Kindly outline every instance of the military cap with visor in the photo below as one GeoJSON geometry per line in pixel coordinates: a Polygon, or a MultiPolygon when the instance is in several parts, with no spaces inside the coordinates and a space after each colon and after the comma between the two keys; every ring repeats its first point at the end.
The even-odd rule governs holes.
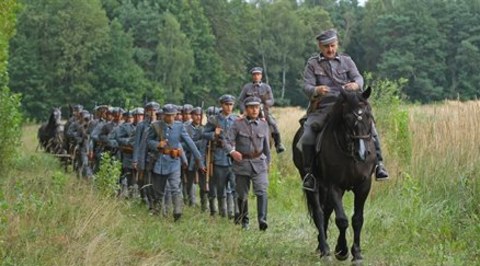
{"type": "Polygon", "coordinates": [[[84,107],[82,105],[78,104],[77,104],[73,106],[73,110],[79,112],[83,111],[84,107]]]}
{"type": "Polygon", "coordinates": [[[251,96],[247,97],[244,101],[244,105],[247,106],[260,105],[261,103],[261,99],[255,96],[251,96]]]}
{"type": "Polygon", "coordinates": [[[259,73],[261,74],[263,73],[263,69],[260,67],[253,67],[250,71],[251,74],[259,73]]]}
{"type": "Polygon", "coordinates": [[[191,114],[201,115],[203,110],[202,109],[201,107],[196,107],[192,109],[191,114]]]}
{"type": "Polygon", "coordinates": [[[166,104],[165,106],[164,104],[162,111],[163,109],[163,114],[166,115],[176,115],[178,111],[176,106],[172,104],[166,104]]]}
{"type": "Polygon", "coordinates": [[[144,108],[146,109],[150,109],[155,111],[159,109],[160,109],[160,104],[156,102],[152,101],[150,102],[149,102],[146,104],[145,104],[144,108]]]}
{"type": "Polygon", "coordinates": [[[324,31],[317,35],[316,38],[321,45],[327,45],[333,43],[338,40],[338,38],[336,30],[332,29],[330,29],[325,31],[324,31]]]}
{"type": "Polygon", "coordinates": [[[183,107],[182,112],[185,113],[190,114],[192,112],[193,108],[194,107],[190,104],[184,104],[183,107]]]}
{"type": "Polygon", "coordinates": [[[145,113],[144,108],[140,107],[136,107],[138,108],[133,109],[132,113],[134,114],[132,115],[144,115],[145,113]]]}
{"type": "Polygon", "coordinates": [[[232,105],[235,101],[235,97],[231,95],[227,94],[223,95],[219,98],[219,102],[222,104],[228,103],[232,103],[232,105]]]}

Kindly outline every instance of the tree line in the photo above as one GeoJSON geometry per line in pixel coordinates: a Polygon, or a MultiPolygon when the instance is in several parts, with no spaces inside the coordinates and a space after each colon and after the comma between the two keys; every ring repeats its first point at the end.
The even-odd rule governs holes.
{"type": "Polygon", "coordinates": [[[371,72],[376,79],[407,80],[401,92],[412,102],[428,102],[449,98],[474,99],[478,96],[480,49],[480,1],[473,0],[370,0],[362,7],[357,0],[257,0],[253,1],[235,0],[89,0],[78,1],[61,0],[20,0],[22,8],[17,17],[17,34],[10,40],[9,85],[14,92],[21,92],[23,109],[31,118],[44,119],[51,107],[80,102],[90,108],[97,104],[108,103],[127,107],[142,104],[150,99],[165,102],[201,104],[214,104],[218,96],[227,93],[238,95],[243,84],[250,80],[248,69],[254,66],[264,67],[264,79],[272,86],[277,103],[281,105],[304,105],[307,101],[302,91],[302,74],[307,58],[318,52],[315,37],[320,31],[334,27],[339,31],[341,50],[352,57],[362,73],[371,72]]]}

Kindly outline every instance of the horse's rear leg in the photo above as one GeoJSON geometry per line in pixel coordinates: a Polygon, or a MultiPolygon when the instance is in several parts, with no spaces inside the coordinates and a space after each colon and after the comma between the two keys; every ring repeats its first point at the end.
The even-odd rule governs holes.
{"type": "Polygon", "coordinates": [[[369,193],[370,187],[370,183],[365,185],[354,191],[354,213],[352,217],[352,224],[354,235],[354,239],[353,244],[351,250],[353,257],[352,261],[356,263],[361,262],[363,258],[361,254],[360,239],[361,231],[363,226],[364,220],[364,208],[367,197],[369,193]]]}
{"type": "Polygon", "coordinates": [[[319,196],[321,195],[317,192],[306,191],[307,201],[308,206],[309,204],[309,210],[312,218],[316,226],[318,231],[318,235],[317,237],[318,241],[318,245],[317,250],[321,257],[328,256],[330,255],[330,249],[326,241],[325,227],[324,222],[324,214],[320,204],[319,196]]]}
{"type": "Polygon", "coordinates": [[[338,229],[339,229],[339,234],[336,245],[335,250],[335,255],[337,259],[342,261],[347,259],[349,255],[348,253],[348,249],[346,237],[346,230],[348,227],[348,219],[344,211],[342,198],[343,198],[344,191],[339,188],[332,188],[332,192],[331,195],[336,217],[335,221],[338,229]]]}

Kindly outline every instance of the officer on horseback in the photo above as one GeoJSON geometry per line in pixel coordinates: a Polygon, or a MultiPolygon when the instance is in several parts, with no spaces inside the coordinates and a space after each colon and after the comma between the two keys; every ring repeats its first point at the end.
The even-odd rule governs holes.
{"type": "MultiPolygon", "coordinates": [[[[337,53],[338,43],[338,36],[335,30],[331,29],[321,33],[316,37],[320,51],[318,55],[311,57],[308,61],[304,71],[304,91],[310,100],[306,121],[303,125],[304,131],[302,136],[299,141],[302,145],[303,154],[304,170],[307,174],[304,179],[304,185],[305,189],[313,187],[314,178],[308,178],[311,174],[311,166],[316,153],[315,144],[317,133],[321,131],[326,121],[329,112],[340,92],[338,88],[354,91],[363,89],[364,81],[355,64],[349,56],[337,53]]],[[[377,158],[376,177],[377,181],[388,180],[388,173],[383,164],[383,160],[378,135],[374,125],[372,122],[372,128],[377,158]]]]}

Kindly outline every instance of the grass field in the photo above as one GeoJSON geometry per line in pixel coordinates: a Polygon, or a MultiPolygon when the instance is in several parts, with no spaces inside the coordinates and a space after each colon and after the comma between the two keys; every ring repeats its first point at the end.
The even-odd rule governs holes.
{"type": "MultiPolygon", "coordinates": [[[[90,184],[62,172],[56,159],[34,150],[37,143],[35,138],[36,126],[25,126],[23,134],[22,155],[13,169],[1,178],[0,211],[0,265],[320,265],[326,262],[319,260],[314,251],[316,247],[316,230],[308,218],[298,176],[292,162],[290,147],[285,154],[274,156],[270,176],[269,229],[265,233],[257,230],[254,196],[251,201],[252,230],[244,231],[227,220],[210,216],[195,208],[185,208],[184,220],[174,224],[172,217],[162,218],[149,216],[144,206],[136,201],[118,200],[101,196],[90,184]]],[[[480,265],[480,187],[477,174],[480,169],[480,135],[478,129],[480,122],[480,102],[447,102],[439,105],[408,107],[410,132],[412,137],[412,155],[410,161],[402,163],[386,149],[386,163],[393,177],[388,183],[375,183],[366,206],[362,245],[366,265],[480,265]]],[[[294,107],[275,110],[285,141],[289,147],[303,111],[294,107]]],[[[345,201],[347,212],[351,215],[352,194],[346,194],[345,201]]],[[[333,226],[330,230],[329,244],[333,247],[337,229],[333,226]]],[[[332,261],[331,265],[347,265],[350,263],[332,261]]],[[[395,140],[385,139],[386,142],[395,144],[395,140]]],[[[349,243],[351,246],[351,230],[349,230],[349,243]]]]}

